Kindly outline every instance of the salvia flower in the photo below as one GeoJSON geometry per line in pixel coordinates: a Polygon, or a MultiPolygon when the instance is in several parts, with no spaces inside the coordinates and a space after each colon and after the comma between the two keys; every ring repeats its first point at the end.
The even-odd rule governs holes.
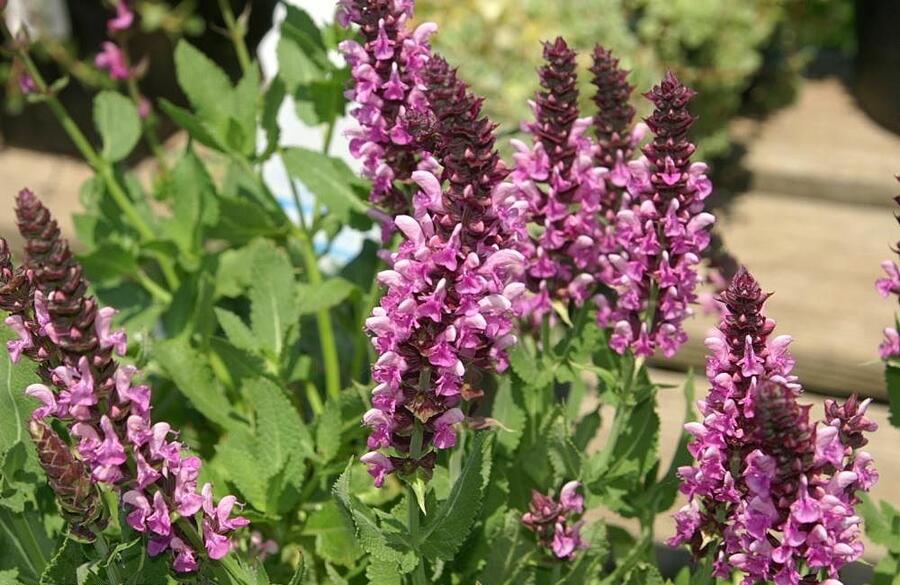
{"type": "Polygon", "coordinates": [[[411,175],[420,190],[415,194],[413,215],[398,215],[394,221],[404,240],[390,258],[390,268],[377,275],[386,292],[366,323],[379,356],[371,372],[376,385],[370,410],[362,420],[371,430],[368,444],[371,451],[362,457],[377,485],[382,485],[387,475],[396,471],[405,474],[421,468],[427,471],[434,465],[435,449],[448,449],[456,444],[456,426],[464,421],[462,399],[479,395],[475,388],[480,370],[493,369],[501,371],[507,367],[506,348],[517,341],[512,332],[512,303],[523,288],[514,279],[521,270],[522,255],[503,246],[505,236],[491,206],[491,192],[505,174],[494,147],[493,125],[479,115],[481,102],[472,96],[443,60],[435,58],[429,64],[427,96],[444,139],[435,153],[442,166],[439,176],[421,169],[411,175]],[[420,457],[412,459],[409,445],[416,425],[423,427],[423,449],[420,457]],[[381,450],[394,450],[391,456],[381,450]]]}
{"type": "Polygon", "coordinates": [[[130,29],[134,21],[135,16],[128,4],[126,0],[119,0],[116,5],[116,15],[107,22],[107,28],[110,34],[124,31],[130,29]]]}
{"type": "Polygon", "coordinates": [[[115,80],[126,80],[130,78],[133,73],[128,66],[123,49],[111,41],[105,41],[102,45],[102,50],[95,58],[95,65],[100,69],[108,72],[111,78],[115,80]]]}
{"type": "Polygon", "coordinates": [[[538,322],[550,312],[553,300],[572,301],[579,306],[592,296],[598,252],[596,235],[599,227],[596,217],[600,209],[600,198],[603,187],[602,169],[594,165],[594,143],[584,135],[591,118],[579,119],[576,67],[576,55],[561,37],[544,45],[545,64],[539,71],[542,88],[532,105],[536,115],[535,122],[524,127],[533,135],[533,145],[529,146],[518,140],[513,140],[516,164],[507,181],[496,190],[495,195],[498,211],[508,230],[516,235],[516,247],[526,258],[526,282],[528,291],[517,304],[517,312],[538,322]]]}
{"type": "Polygon", "coordinates": [[[786,336],[770,337],[775,325],[761,310],[768,296],[746,270],[741,269],[721,297],[725,309],[717,332],[708,339],[707,375],[712,386],[707,398],[698,403],[702,420],[685,426],[694,437],[689,449],[697,464],[680,468],[681,488],[690,502],[676,514],[677,534],[669,541],[673,546],[688,542],[696,556],[704,556],[712,546],[715,576],[727,579],[735,568],[745,574],[742,583],[773,582],[777,585],[795,585],[837,578],[840,568],[862,556],[860,519],[855,512],[859,492],[871,489],[878,477],[869,454],[858,449],[867,443],[863,433],[874,431],[878,426],[864,415],[869,401],[859,402],[854,395],[842,405],[827,400],[824,419],[817,423],[810,422],[809,407],[797,403],[801,389],[790,372],[794,363],[787,349],[791,339],[786,336]]]}
{"type": "MultiPolygon", "coordinates": [[[[900,268],[894,260],[884,260],[881,266],[886,275],[877,280],[875,284],[877,292],[884,298],[896,296],[900,302],[900,268]]],[[[879,348],[879,352],[883,360],[900,357],[900,334],[896,326],[884,328],[884,339],[879,348]]],[[[900,256],[900,242],[892,250],[900,256]]],[[[896,196],[895,200],[900,206],[900,196],[896,196]]],[[[900,223],[900,215],[895,215],[896,220],[900,223]]],[[[900,181],[900,176],[897,176],[898,181],[900,181]]]]}
{"type": "Polygon", "coordinates": [[[55,490],[56,476],[65,477],[74,493],[64,492],[60,499],[67,511],[82,513],[76,527],[87,526],[94,517],[87,503],[88,493],[80,469],[90,476],[89,482],[105,484],[120,493],[130,527],[149,536],[149,552],[152,557],[171,549],[175,571],[196,571],[199,557],[181,533],[176,520],[202,513],[203,536],[209,558],[218,559],[230,550],[229,534],[248,523],[244,518],[229,516],[236,502],[231,495],[213,505],[211,485],[206,484],[198,494],[199,458],[187,455],[168,423],[151,421],[150,387],[136,382],[139,372],[131,365],[120,365],[113,355],[124,355],[127,345],[124,331],[111,330],[112,308],[99,308],[94,298],[87,296],[87,282],[53,218],[33,193],[25,189],[18,195],[16,212],[21,233],[25,238],[26,263],[18,269],[13,268],[5,241],[0,240],[0,307],[12,313],[6,321],[19,336],[8,348],[15,361],[24,355],[37,362],[42,383],[29,386],[25,391],[42,404],[32,413],[36,439],[45,467],[65,460],[65,470],[47,474],[55,490]],[[77,460],[66,459],[65,446],[57,443],[44,421],[51,419],[62,422],[76,442],[77,460]]]}
{"type": "Polygon", "coordinates": [[[697,265],[710,240],[708,229],[716,218],[704,210],[704,201],[711,192],[711,184],[705,174],[706,164],[689,162],[695,147],[685,136],[695,119],[686,108],[695,94],[670,73],[646,95],[656,108],[646,121],[655,138],[643,149],[644,157],[629,164],[629,176],[622,206],[615,219],[615,235],[617,251],[601,255],[603,280],[617,294],[613,304],[604,296],[598,296],[598,325],[613,327],[609,345],[620,354],[629,348],[638,356],[650,356],[659,348],[666,357],[674,355],[687,338],[681,323],[693,313],[690,304],[696,300],[695,289],[699,280],[697,265]]]}
{"type": "Polygon", "coordinates": [[[351,68],[353,84],[347,95],[357,105],[351,113],[360,125],[349,132],[351,154],[363,161],[363,174],[372,181],[371,200],[395,213],[409,212],[408,188],[413,171],[429,166],[428,157],[417,144],[416,137],[431,121],[423,86],[422,72],[431,55],[429,38],[437,28],[434,23],[423,23],[413,30],[408,29],[408,22],[413,13],[413,2],[393,0],[345,0],[339,3],[338,19],[344,26],[357,25],[363,38],[362,44],[351,40],[342,42],[340,48],[351,68]]]}
{"type": "Polygon", "coordinates": [[[570,481],[563,486],[557,500],[552,493],[545,495],[533,489],[529,510],[521,518],[522,524],[537,535],[539,545],[551,552],[557,559],[570,560],[576,556],[578,551],[587,548],[588,544],[581,538],[581,530],[585,522],[579,519],[584,511],[583,496],[577,492],[582,488],[578,481],[570,481]]]}

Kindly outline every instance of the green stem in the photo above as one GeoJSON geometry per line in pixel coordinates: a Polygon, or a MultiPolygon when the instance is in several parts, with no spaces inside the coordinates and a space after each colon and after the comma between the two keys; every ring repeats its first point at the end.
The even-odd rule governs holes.
{"type": "MultiPolygon", "coordinates": [[[[420,517],[420,512],[415,491],[411,483],[407,487],[408,529],[414,549],[418,549],[419,541],[420,517]]],[[[413,432],[410,444],[410,457],[414,460],[418,460],[421,456],[424,431],[422,425],[419,421],[415,421],[413,432]]],[[[413,585],[427,585],[428,582],[425,575],[424,558],[420,556],[420,560],[412,576],[412,581],[413,585]]]]}
{"type": "MultiPolygon", "coordinates": [[[[316,312],[317,325],[325,371],[326,389],[327,395],[334,399],[339,398],[341,389],[340,369],[333,323],[328,309],[323,309],[316,312]]],[[[304,232],[297,230],[296,234],[301,244],[301,253],[303,257],[310,283],[315,286],[322,283],[323,279],[318,266],[318,261],[310,237],[304,232]]]]}
{"type": "MultiPolygon", "coordinates": [[[[164,179],[168,174],[168,166],[165,159],[165,154],[162,148],[159,138],[156,133],[156,115],[151,109],[145,118],[141,119],[144,139],[153,154],[161,173],[164,179]]],[[[129,77],[127,81],[127,88],[130,96],[136,108],[140,109],[141,105],[141,95],[134,77],[129,77]]]]}
{"type": "Polygon", "coordinates": [[[252,65],[252,61],[249,54],[244,40],[245,32],[243,28],[238,22],[233,13],[229,0],[218,0],[218,4],[228,31],[228,34],[234,46],[242,71],[246,74],[252,65]]]}
{"type": "Polygon", "coordinates": [[[629,553],[616,567],[613,572],[602,581],[602,585],[617,585],[625,580],[624,579],[632,569],[646,554],[648,547],[652,546],[652,532],[643,530],[640,538],[629,553]]]}
{"type": "Polygon", "coordinates": [[[171,303],[172,295],[149,277],[143,270],[139,269],[138,270],[135,277],[139,284],[152,296],[161,303],[167,305],[171,303]]]}
{"type": "Polygon", "coordinates": [[[110,585],[117,585],[122,582],[119,575],[115,560],[109,558],[109,548],[103,535],[99,530],[95,530],[95,547],[100,555],[107,563],[106,568],[107,578],[110,585]]]}
{"type": "MultiPolygon", "coordinates": [[[[143,240],[155,240],[155,234],[135,207],[116,178],[112,166],[97,153],[58,99],[50,90],[46,82],[31,58],[27,50],[16,42],[4,21],[0,18],[0,30],[5,37],[16,46],[15,53],[22,62],[33,79],[39,91],[43,95],[48,106],[76,147],[94,170],[104,181],[114,201],[138,233],[143,240]]],[[[162,254],[155,254],[157,260],[171,290],[177,289],[179,283],[171,259],[162,254]]]]}
{"type": "Polygon", "coordinates": [[[551,345],[551,335],[550,316],[549,314],[545,314],[542,319],[541,326],[541,350],[542,356],[550,355],[552,350],[551,345]]]}
{"type": "Polygon", "coordinates": [[[319,416],[324,412],[324,406],[319,395],[319,393],[315,385],[311,382],[306,382],[305,388],[306,396],[314,415],[319,416]]]}

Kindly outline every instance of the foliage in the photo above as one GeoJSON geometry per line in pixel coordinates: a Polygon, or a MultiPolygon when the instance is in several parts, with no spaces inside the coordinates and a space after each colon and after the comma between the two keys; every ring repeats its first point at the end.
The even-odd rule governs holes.
{"type": "MultiPolygon", "coordinates": [[[[153,390],[153,415],[179,431],[178,440],[206,462],[200,480],[234,492],[253,527],[237,533],[231,553],[219,560],[204,558],[198,571],[176,576],[165,559],[148,555],[148,538],[132,529],[118,490],[103,486],[104,520],[93,525],[93,543],[67,530],[26,428],[35,403],[23,390],[38,379],[33,364],[0,356],[0,581],[14,583],[218,583],[240,585],[335,583],[632,584],[664,582],[655,566],[653,522],[677,500],[679,467],[691,463],[685,431],[670,462],[660,458],[659,394],[676,391],[652,383],[644,358],[613,352],[591,306],[557,303],[539,332],[523,326],[507,371],[467,380],[466,429],[459,429],[456,445],[437,454],[432,469],[389,476],[382,489],[374,488],[358,457],[369,449],[361,421],[372,405],[370,365],[376,361],[363,327],[382,294],[375,273],[386,268],[372,238],[345,264],[329,253],[343,229],[372,232],[374,212],[367,199],[370,186],[330,151],[331,135],[347,108],[344,92],[350,71],[331,56],[351,34],[336,26],[319,27],[302,9],[287,7],[277,48],[279,71],[267,81],[246,55],[244,21],[223,3],[225,21],[243,69],[235,80],[189,41],[179,41],[174,56],[176,78],[190,105],[161,101],[154,116],[165,116],[186,133],[186,145],[159,152],[152,118],[141,117],[141,95],[112,83],[94,99],[93,120],[100,142],[91,144],[62,109],[54,89],[40,77],[23,44],[15,48],[17,62],[35,78],[32,100],[49,104],[95,172],[80,188],[84,210],[74,218],[82,267],[100,304],[119,308],[116,324],[126,329],[132,342],[124,359],[143,369],[153,390]],[[574,484],[590,509],[605,508],[613,520],[579,524],[580,548],[566,560],[541,546],[522,520],[537,492],[555,494],[574,484]],[[287,104],[307,126],[325,131],[321,149],[283,145],[277,114],[287,104]],[[140,140],[146,140],[158,158],[150,178],[125,165],[140,140]],[[273,166],[285,169],[291,192],[277,193],[262,173],[273,166]],[[615,409],[604,444],[595,445],[604,404],[615,409]],[[619,519],[633,519],[640,529],[634,535],[619,526],[619,519]]],[[[584,50],[597,34],[636,68],[635,84],[644,89],[666,66],[695,65],[684,70],[703,97],[712,124],[702,129],[709,150],[722,148],[721,119],[733,114],[782,11],[776,4],[596,0],[590,8],[609,17],[594,22],[583,18],[583,5],[496,1],[452,6],[449,18],[468,18],[464,43],[454,26],[441,37],[444,49],[488,95],[504,90],[504,100],[488,100],[488,107],[515,113],[534,89],[514,76],[531,73],[520,52],[553,31],[535,26],[537,11],[563,24],[584,50]],[[469,51],[488,51],[471,39],[487,38],[517,71],[478,65],[469,71],[469,51]],[[716,35],[725,26],[747,34],[716,35]]],[[[887,506],[872,538],[885,540],[898,515],[887,506]]],[[[685,384],[685,423],[693,420],[693,381],[685,384]]],[[[400,238],[387,233],[382,245],[395,250],[400,238]]],[[[77,441],[64,429],[55,429],[70,446],[77,441]]],[[[700,584],[702,572],[676,581],[700,584]]],[[[15,338],[4,326],[0,342],[15,338]]],[[[423,1],[422,17],[435,9],[423,1]]],[[[405,448],[417,452],[414,436],[405,448]]]]}

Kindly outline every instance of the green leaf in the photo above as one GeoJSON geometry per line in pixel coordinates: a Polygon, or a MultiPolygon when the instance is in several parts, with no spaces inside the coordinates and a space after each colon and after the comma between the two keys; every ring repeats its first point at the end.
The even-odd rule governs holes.
{"type": "Polygon", "coordinates": [[[341,161],[301,147],[293,147],[285,150],[283,155],[284,163],[290,176],[300,180],[331,213],[344,222],[349,220],[351,210],[364,214],[369,210],[367,204],[363,202],[353,188],[354,173],[341,161]]]}
{"type": "Polygon", "coordinates": [[[346,520],[354,527],[358,543],[371,557],[370,564],[386,565],[395,575],[403,575],[413,570],[418,565],[418,559],[413,551],[394,534],[387,533],[381,529],[372,510],[360,502],[350,491],[350,471],[354,461],[351,460],[334,485],[332,492],[346,520]]]}
{"type": "Polygon", "coordinates": [[[286,89],[284,83],[280,77],[276,77],[272,81],[264,96],[263,105],[260,124],[265,133],[266,139],[266,148],[259,158],[266,160],[274,153],[278,146],[280,141],[280,127],[278,121],[278,114],[286,96],[286,89]]]}
{"type": "Polygon", "coordinates": [[[296,285],[293,267],[285,254],[268,240],[261,240],[257,245],[251,272],[251,281],[248,295],[251,303],[250,321],[252,330],[259,343],[275,357],[280,357],[284,348],[284,339],[289,329],[297,324],[299,317],[297,298],[295,292],[296,285]]]}
{"type": "Polygon", "coordinates": [[[320,79],[324,74],[316,62],[305,53],[303,48],[292,38],[281,36],[276,49],[279,67],[279,75],[284,82],[288,91],[292,93],[299,87],[320,79]]]}
{"type": "Polygon", "coordinates": [[[316,428],[316,447],[321,457],[323,463],[329,462],[337,455],[341,445],[341,438],[343,423],[340,403],[336,400],[329,400],[326,404],[324,412],[318,417],[316,428]]]}
{"type": "Polygon", "coordinates": [[[216,457],[212,463],[224,472],[229,481],[237,488],[248,503],[258,510],[266,512],[268,508],[269,492],[269,481],[276,472],[263,463],[256,451],[256,442],[253,436],[243,433],[238,433],[231,435],[216,447],[216,457]]]}
{"type": "Polygon", "coordinates": [[[138,261],[132,252],[113,242],[104,242],[86,255],[79,255],[78,258],[87,274],[93,283],[98,285],[113,284],[125,277],[132,276],[138,272],[138,261]]]}
{"type": "Polygon", "coordinates": [[[30,384],[41,382],[35,373],[35,367],[32,362],[25,359],[14,365],[5,349],[7,341],[18,338],[8,327],[0,322],[0,352],[0,458],[17,443],[30,443],[30,435],[26,426],[32,412],[39,403],[25,395],[25,390],[30,384]]]}
{"type": "Polygon", "coordinates": [[[538,389],[544,389],[553,381],[554,373],[552,368],[547,367],[538,360],[520,343],[513,347],[509,352],[509,359],[510,365],[513,371],[529,388],[538,389]]]}
{"type": "Polygon", "coordinates": [[[239,139],[237,143],[230,145],[236,150],[251,158],[256,152],[257,121],[260,87],[260,75],[257,67],[251,67],[237,84],[234,91],[234,119],[239,130],[239,139]]]}
{"type": "Polygon", "coordinates": [[[223,308],[216,307],[214,310],[218,321],[225,333],[229,341],[236,347],[247,351],[251,353],[257,353],[258,348],[256,339],[251,331],[237,315],[223,308]]]}
{"type": "Polygon", "coordinates": [[[582,460],[583,456],[568,437],[567,426],[561,416],[553,426],[547,442],[549,461],[554,472],[554,479],[557,484],[579,478],[581,474],[582,460]]]}
{"type": "Polygon", "coordinates": [[[136,108],[131,100],[114,91],[103,91],[94,99],[94,121],[103,143],[102,157],[111,162],[116,162],[122,160],[132,151],[140,137],[141,131],[140,119],[136,108]]]}
{"type": "Polygon", "coordinates": [[[217,136],[225,136],[229,117],[232,111],[233,88],[228,77],[222,69],[187,41],[180,40],[176,48],[174,58],[178,83],[199,115],[200,119],[210,124],[217,132],[217,136]]]}
{"type": "Polygon", "coordinates": [[[900,367],[889,363],[885,368],[885,375],[888,395],[890,403],[890,421],[893,426],[900,427],[900,367]]]}
{"type": "Polygon", "coordinates": [[[234,244],[242,244],[259,237],[275,238],[286,234],[286,226],[277,224],[272,217],[256,203],[242,199],[222,195],[219,199],[219,223],[210,231],[209,236],[225,240],[234,244]]]}
{"type": "Polygon", "coordinates": [[[179,126],[188,132],[192,139],[196,140],[202,144],[218,151],[223,152],[226,150],[218,138],[214,136],[212,132],[202,120],[187,110],[173,104],[163,98],[159,100],[159,104],[164,113],[170,118],[179,126]]]}
{"type": "Polygon", "coordinates": [[[335,277],[318,284],[299,283],[297,295],[300,315],[314,314],[321,310],[332,308],[342,303],[356,288],[352,283],[340,277],[335,277]]]}
{"type": "Polygon", "coordinates": [[[420,551],[430,558],[452,560],[470,532],[480,510],[485,488],[490,477],[493,436],[485,433],[476,433],[472,442],[472,446],[459,476],[452,488],[449,497],[440,503],[438,508],[425,524],[420,535],[420,551]]]}
{"type": "Polygon", "coordinates": [[[40,585],[57,585],[65,583],[78,583],[77,572],[78,568],[86,562],[81,544],[67,538],[59,548],[43,572],[40,579],[40,585]]]}
{"type": "Polygon", "coordinates": [[[519,405],[516,400],[518,392],[514,392],[514,386],[507,375],[498,380],[498,386],[492,409],[491,415],[500,425],[497,441],[502,449],[510,454],[514,452],[518,446],[525,427],[526,417],[524,408],[519,405]]]}
{"type": "Polygon", "coordinates": [[[239,422],[235,417],[231,406],[223,389],[214,375],[205,356],[190,346],[184,338],[166,340],[154,346],[154,356],[181,392],[201,414],[211,421],[226,429],[234,428],[235,424],[239,422]]]}
{"type": "Polygon", "coordinates": [[[170,187],[172,204],[172,217],[167,219],[164,225],[168,237],[172,239],[183,253],[192,256],[197,255],[200,245],[202,224],[213,225],[217,222],[219,212],[214,184],[204,165],[190,146],[179,159],[170,176],[170,187]]]}
{"type": "Polygon", "coordinates": [[[516,583],[521,571],[526,568],[526,559],[536,550],[533,541],[525,535],[521,522],[521,513],[516,510],[509,510],[505,515],[500,533],[490,539],[490,547],[488,551],[484,568],[478,576],[478,581],[484,585],[504,585],[516,583]]]}
{"type": "Polygon", "coordinates": [[[265,377],[246,382],[243,395],[250,397],[256,409],[257,417],[256,425],[257,435],[260,441],[260,454],[274,472],[280,469],[287,463],[289,458],[296,464],[301,463],[303,459],[312,453],[312,439],[296,408],[281,389],[265,377]]]}
{"type": "Polygon", "coordinates": [[[333,502],[326,502],[321,508],[311,513],[304,526],[302,534],[315,536],[316,542],[315,546],[317,555],[330,562],[344,566],[351,566],[361,553],[353,531],[348,526],[338,506],[333,502]]]}

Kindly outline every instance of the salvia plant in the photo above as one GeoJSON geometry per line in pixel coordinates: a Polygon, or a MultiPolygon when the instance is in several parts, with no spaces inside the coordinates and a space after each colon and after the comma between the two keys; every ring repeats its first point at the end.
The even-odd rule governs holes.
{"type": "MultiPolygon", "coordinates": [[[[84,212],[74,217],[77,245],[70,246],[39,194],[23,187],[16,198],[17,240],[0,239],[0,304],[6,353],[0,363],[0,583],[143,583],[610,584],[663,583],[654,550],[660,540],[689,551],[693,560],[675,579],[679,585],[714,583],[838,584],[842,567],[863,557],[862,516],[891,551],[876,569],[881,576],[897,573],[896,510],[865,499],[879,476],[865,446],[877,426],[866,414],[870,400],[826,401],[823,414],[804,406],[787,335],[777,335],[763,308],[769,293],[727,253],[709,253],[714,217],[704,209],[713,188],[691,138],[693,92],[671,71],[644,93],[649,116],[637,120],[632,83],[612,52],[597,44],[590,69],[592,111],[580,111],[577,55],[562,37],[545,42],[523,140],[511,140],[512,160],[502,159],[497,129],[459,70],[431,48],[436,24],[414,21],[414,0],[340,0],[334,25],[318,26],[303,10],[286,6],[277,48],[278,71],[266,80],[244,44],[246,18],[220,3],[242,72],[234,80],[185,40],[174,49],[175,73],[187,103],[150,102],[139,90],[143,68],[132,65],[128,36],[141,18],[124,0],[111,5],[108,40],[92,63],[120,90],[103,90],[93,102],[98,145],[82,134],[57,97],[65,82],[44,79],[31,58],[31,40],[0,25],[23,91],[54,114],[95,173],[80,189],[84,212]],[[683,323],[700,303],[721,319],[708,339],[707,384],[694,412],[694,385],[686,382],[684,428],[671,461],[661,461],[657,394],[646,361],[672,357],[686,341],[683,323]],[[285,104],[325,136],[320,151],[286,144],[277,120],[285,104]],[[335,124],[346,113],[354,120],[346,136],[359,173],[330,153],[335,124]],[[156,157],[153,172],[136,173],[123,164],[143,137],[156,157]],[[185,131],[186,143],[163,147],[155,131],[163,115],[185,131]],[[348,260],[337,252],[348,229],[364,234],[364,245],[348,260]],[[674,512],[676,534],[655,534],[655,518],[674,512]],[[615,413],[600,434],[604,404],[615,413]],[[283,193],[272,173],[286,175],[283,193]]],[[[892,327],[881,350],[893,389],[899,338],[892,327]]],[[[889,261],[878,289],[887,296],[900,290],[897,266],[889,261]]]]}

